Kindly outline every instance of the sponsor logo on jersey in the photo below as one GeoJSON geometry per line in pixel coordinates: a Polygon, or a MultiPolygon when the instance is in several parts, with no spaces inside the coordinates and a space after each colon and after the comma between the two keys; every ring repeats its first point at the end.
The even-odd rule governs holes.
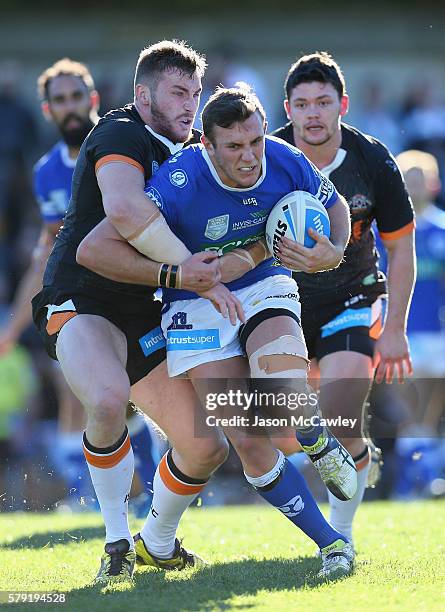
{"type": "Polygon", "coordinates": [[[246,229],[257,225],[266,222],[268,215],[268,211],[261,211],[260,214],[252,215],[253,218],[243,219],[245,220],[234,222],[232,225],[232,231],[236,231],[246,229]]]}
{"type": "Polygon", "coordinates": [[[162,332],[161,328],[158,326],[139,339],[139,343],[143,352],[146,357],[156,351],[166,346],[166,342],[162,332]]]}
{"type": "Polygon", "coordinates": [[[190,329],[194,328],[192,324],[187,324],[187,312],[177,312],[172,317],[172,323],[168,326],[167,330],[190,329]]]}
{"type": "Polygon", "coordinates": [[[365,195],[361,194],[356,194],[350,199],[349,204],[351,214],[359,214],[363,212],[371,209],[373,205],[371,201],[365,195]]]}
{"type": "Polygon", "coordinates": [[[247,198],[244,198],[243,200],[243,204],[247,206],[247,205],[251,205],[258,206],[258,203],[255,197],[251,197],[247,198]]]}
{"type": "Polygon", "coordinates": [[[69,193],[64,189],[57,189],[49,192],[48,196],[48,200],[39,199],[42,215],[46,220],[51,221],[53,217],[56,220],[64,217],[68,207],[69,201],[69,193]]]}
{"type": "Polygon", "coordinates": [[[319,173],[320,186],[316,195],[316,198],[320,200],[320,202],[324,204],[327,202],[334,192],[334,186],[332,182],[323,175],[319,173]]]}
{"type": "Polygon", "coordinates": [[[163,208],[163,200],[161,195],[157,189],[153,187],[150,186],[146,191],[146,195],[161,209],[163,208]]]}
{"type": "Polygon", "coordinates": [[[229,224],[229,214],[220,216],[214,217],[207,221],[206,229],[204,234],[208,239],[213,240],[217,240],[221,238],[228,232],[229,224]]]}
{"type": "Polygon", "coordinates": [[[186,186],[188,182],[188,177],[184,170],[179,169],[174,171],[169,174],[170,183],[177,187],[182,188],[186,186]]]}
{"type": "Polygon", "coordinates": [[[159,163],[155,160],[153,160],[152,163],[152,174],[154,175],[159,169],[159,163]]]}
{"type": "Polygon", "coordinates": [[[297,495],[284,504],[278,508],[283,514],[290,518],[297,516],[298,514],[302,512],[305,506],[301,496],[297,495]]]}
{"type": "Polygon", "coordinates": [[[222,243],[215,244],[211,244],[205,243],[200,245],[199,250],[203,251],[207,251],[211,250],[217,252],[219,256],[223,255],[238,247],[242,247],[257,241],[265,235],[262,231],[257,234],[243,238],[235,239],[228,240],[222,243]]]}
{"type": "Polygon", "coordinates": [[[176,163],[180,156],[183,155],[183,151],[180,151],[177,153],[167,161],[169,162],[167,163],[171,164],[176,163]]]}
{"type": "Polygon", "coordinates": [[[207,350],[219,348],[221,347],[219,334],[219,329],[201,329],[203,330],[183,331],[167,331],[167,351],[180,350],[207,350]]]}
{"type": "Polygon", "coordinates": [[[343,330],[353,327],[369,327],[371,323],[371,308],[369,307],[358,309],[347,309],[321,328],[321,337],[323,338],[328,337],[343,330]]]}

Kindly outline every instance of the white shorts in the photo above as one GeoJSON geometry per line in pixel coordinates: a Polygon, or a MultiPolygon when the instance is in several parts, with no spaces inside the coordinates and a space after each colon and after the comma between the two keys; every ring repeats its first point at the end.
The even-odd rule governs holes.
{"type": "MultiPolygon", "coordinates": [[[[172,302],[167,311],[163,313],[161,326],[167,343],[167,361],[169,376],[173,377],[186,372],[190,369],[204,363],[226,359],[244,354],[239,338],[240,321],[234,326],[217,311],[208,299],[201,298],[172,302]]],[[[233,292],[243,305],[246,321],[267,308],[285,308],[300,318],[301,312],[297,284],[292,278],[282,275],[270,276],[250,286],[233,292]]],[[[300,326],[301,356],[307,360],[306,343],[300,326]]]]}

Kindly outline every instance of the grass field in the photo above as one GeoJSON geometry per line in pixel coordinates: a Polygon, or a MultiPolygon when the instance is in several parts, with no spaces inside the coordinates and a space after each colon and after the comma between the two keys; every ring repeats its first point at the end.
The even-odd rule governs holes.
{"type": "MultiPolygon", "coordinates": [[[[445,610],[445,501],[432,502],[363,504],[358,515],[357,530],[362,532],[357,538],[358,558],[356,572],[352,577],[330,584],[320,582],[316,577],[319,565],[313,544],[278,513],[264,506],[233,507],[217,509],[196,508],[189,511],[183,522],[181,533],[187,545],[212,562],[207,569],[170,573],[148,570],[135,572],[134,584],[103,588],[87,586],[97,570],[102,548],[103,529],[99,515],[17,514],[0,516],[0,590],[57,591],[67,592],[67,602],[61,609],[90,612],[105,610],[126,612],[131,610],[162,611],[258,610],[289,611],[306,608],[314,612],[321,610],[428,610],[445,610]]],[[[32,605],[17,606],[13,609],[29,610],[32,605]]],[[[39,610],[52,608],[39,604],[39,610]]]]}

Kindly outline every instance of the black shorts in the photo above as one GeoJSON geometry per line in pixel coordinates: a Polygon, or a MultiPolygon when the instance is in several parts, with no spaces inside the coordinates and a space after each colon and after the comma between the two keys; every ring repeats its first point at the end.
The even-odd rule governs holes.
{"type": "Polygon", "coordinates": [[[310,303],[302,304],[302,325],[310,359],[315,358],[319,360],[329,354],[341,351],[351,351],[360,353],[373,358],[375,343],[379,336],[382,326],[382,302],[381,298],[361,296],[357,296],[356,301],[352,300],[346,306],[344,301],[327,305],[319,305],[315,307],[311,307],[310,303]]]}
{"type": "Polygon", "coordinates": [[[152,300],[147,287],[147,296],[121,293],[109,291],[89,289],[76,292],[50,287],[45,287],[33,300],[33,318],[49,356],[57,361],[56,346],[58,334],[65,323],[77,314],[89,314],[103,317],[115,325],[125,334],[127,341],[127,360],[126,369],[131,386],[143,378],[166,358],[165,340],[160,327],[161,302],[152,300]],[[51,315],[47,317],[51,307],[51,315]]]}

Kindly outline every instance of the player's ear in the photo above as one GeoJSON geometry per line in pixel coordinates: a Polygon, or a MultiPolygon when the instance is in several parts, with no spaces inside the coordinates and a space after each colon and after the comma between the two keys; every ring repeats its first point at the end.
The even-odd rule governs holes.
{"type": "Polygon", "coordinates": [[[151,95],[150,90],[148,86],[144,84],[137,84],[135,88],[135,94],[136,100],[137,100],[142,104],[146,106],[150,106],[151,102],[151,95]]]}
{"type": "Polygon", "coordinates": [[[46,100],[41,103],[41,107],[42,113],[44,117],[47,121],[51,121],[52,119],[49,104],[46,100]]]}
{"type": "Polygon", "coordinates": [[[201,142],[206,150],[209,151],[213,150],[213,145],[209,139],[203,134],[201,136],[201,142]]]}
{"type": "Polygon", "coordinates": [[[291,120],[290,113],[290,106],[288,98],[284,99],[284,108],[286,115],[289,120],[291,120]]]}
{"type": "Polygon", "coordinates": [[[345,116],[347,113],[349,109],[349,96],[346,94],[344,94],[341,99],[340,102],[340,116],[345,116]]]}

